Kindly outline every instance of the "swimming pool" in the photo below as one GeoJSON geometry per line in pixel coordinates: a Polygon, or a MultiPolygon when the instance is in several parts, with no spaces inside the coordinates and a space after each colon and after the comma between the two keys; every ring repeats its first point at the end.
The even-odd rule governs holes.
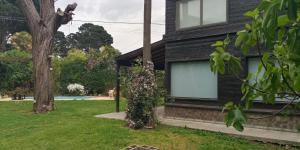
{"type": "MultiPolygon", "coordinates": [[[[97,96],[56,96],[55,95],[54,100],[93,100],[97,99],[97,96]]],[[[33,100],[33,97],[31,96],[29,96],[24,99],[25,100],[33,100]]]]}

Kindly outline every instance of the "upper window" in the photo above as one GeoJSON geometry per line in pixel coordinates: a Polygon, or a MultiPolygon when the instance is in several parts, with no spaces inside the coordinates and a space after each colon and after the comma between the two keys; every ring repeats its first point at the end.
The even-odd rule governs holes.
{"type": "Polygon", "coordinates": [[[206,25],[211,24],[225,22],[227,21],[227,9],[226,11],[227,5],[227,0],[177,0],[177,28],[181,29],[182,28],[186,28],[196,26],[206,25]]]}

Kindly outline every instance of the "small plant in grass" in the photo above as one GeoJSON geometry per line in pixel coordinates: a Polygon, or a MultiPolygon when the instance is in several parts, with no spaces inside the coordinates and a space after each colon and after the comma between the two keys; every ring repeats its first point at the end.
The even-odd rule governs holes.
{"type": "Polygon", "coordinates": [[[128,103],[126,111],[126,117],[128,121],[128,126],[131,128],[135,129],[139,129],[144,127],[148,127],[152,128],[155,127],[156,121],[155,116],[155,112],[154,110],[157,104],[158,95],[156,81],[155,83],[154,66],[152,62],[148,62],[146,66],[142,66],[140,61],[138,59],[138,61],[137,65],[132,68],[131,71],[131,75],[128,92],[128,103]]]}
{"type": "Polygon", "coordinates": [[[76,83],[74,84],[69,84],[67,87],[68,90],[71,95],[84,95],[85,94],[85,90],[84,86],[76,83]]]}

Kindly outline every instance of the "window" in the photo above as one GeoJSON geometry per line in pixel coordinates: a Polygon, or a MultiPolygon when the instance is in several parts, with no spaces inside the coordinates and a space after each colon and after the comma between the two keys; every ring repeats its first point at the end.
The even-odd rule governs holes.
{"type": "Polygon", "coordinates": [[[202,61],[200,62],[188,62],[172,63],[171,66],[171,96],[176,97],[198,98],[216,99],[217,97],[217,75],[211,72],[210,66],[208,61],[202,61]]]}
{"type": "Polygon", "coordinates": [[[177,28],[185,28],[189,27],[198,26],[216,23],[225,22],[227,21],[227,0],[177,0],[177,28]]]}
{"type": "MultiPolygon", "coordinates": [[[[256,57],[257,58],[248,58],[248,73],[251,73],[255,75],[258,70],[258,67],[261,62],[260,58],[256,57]]],[[[264,67],[263,69],[258,76],[257,80],[261,79],[263,77],[265,70],[264,72],[264,67]]],[[[249,84],[254,84],[256,82],[255,79],[253,79],[249,81],[251,83],[249,84]]],[[[276,98],[276,101],[285,101],[285,99],[276,98]]],[[[260,101],[264,100],[263,99],[262,97],[259,97],[255,100],[260,101]]]]}

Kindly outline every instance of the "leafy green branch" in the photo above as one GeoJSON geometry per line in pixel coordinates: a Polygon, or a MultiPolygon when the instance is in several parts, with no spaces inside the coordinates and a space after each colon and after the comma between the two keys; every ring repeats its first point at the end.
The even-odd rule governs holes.
{"type": "Polygon", "coordinates": [[[249,17],[253,20],[246,24],[243,30],[239,31],[236,37],[229,36],[223,41],[218,41],[212,45],[216,49],[210,56],[210,60],[211,68],[214,73],[223,74],[227,73],[233,75],[242,82],[241,91],[243,95],[239,104],[235,104],[232,102],[227,103],[224,108],[227,112],[225,120],[227,126],[232,126],[239,131],[243,131],[247,119],[259,119],[276,116],[290,110],[296,111],[299,110],[300,102],[298,101],[300,97],[300,0],[263,0],[255,9],[245,13],[245,16],[249,17]],[[284,106],[280,109],[267,116],[258,118],[249,117],[243,112],[252,108],[255,100],[262,99],[262,102],[268,105],[275,104],[278,99],[286,101],[284,106]],[[240,74],[243,69],[241,58],[246,58],[253,55],[257,56],[260,61],[256,73],[249,73],[245,78],[241,78],[240,74]],[[228,51],[229,47],[232,43],[232,39],[236,48],[241,50],[240,56],[235,56],[228,51]]]}

